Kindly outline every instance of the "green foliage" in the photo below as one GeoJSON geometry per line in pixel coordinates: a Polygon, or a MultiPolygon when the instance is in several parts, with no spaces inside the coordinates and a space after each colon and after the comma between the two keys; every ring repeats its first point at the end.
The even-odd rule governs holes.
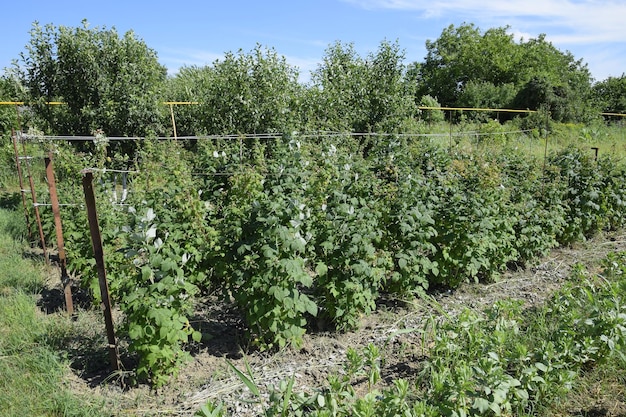
{"type": "Polygon", "coordinates": [[[209,270],[205,253],[216,249],[217,237],[212,224],[213,220],[207,204],[201,200],[201,193],[195,190],[189,168],[184,159],[184,152],[180,144],[173,142],[148,142],[143,143],[142,156],[146,161],[141,172],[134,178],[134,185],[145,184],[145,188],[140,187],[131,194],[131,204],[127,216],[120,216],[124,222],[111,237],[110,243],[124,254],[126,260],[113,258],[109,265],[112,292],[125,316],[124,330],[130,339],[129,349],[139,355],[138,378],[150,380],[155,387],[166,383],[170,376],[190,356],[183,348],[191,340],[199,342],[202,335],[192,328],[189,322],[195,303],[195,297],[201,290],[211,286],[206,277],[209,270]],[[152,176],[157,171],[166,175],[152,176]]]}
{"type": "MultiPolygon", "coordinates": [[[[387,389],[381,389],[378,383],[384,370],[385,351],[372,344],[360,351],[348,347],[342,371],[331,375],[320,392],[295,394],[287,380],[271,391],[269,403],[263,404],[266,415],[274,415],[275,410],[289,410],[289,415],[332,416],[356,415],[371,416],[483,416],[538,415],[563,398],[583,372],[616,360],[626,361],[623,351],[626,340],[626,316],[623,305],[625,293],[624,280],[626,254],[609,254],[604,263],[603,276],[586,277],[583,269],[574,270],[571,283],[556,294],[544,305],[525,310],[520,300],[501,300],[483,312],[465,310],[455,317],[428,321],[419,331],[429,348],[418,374],[413,381],[397,379],[387,389]]],[[[252,379],[239,372],[258,398],[264,397],[252,379]]]]}
{"type": "MultiPolygon", "coordinates": [[[[30,42],[12,70],[4,78],[3,95],[20,98],[31,104],[35,117],[34,123],[48,132],[60,134],[88,134],[100,128],[109,136],[142,136],[154,134],[173,134],[162,100],[190,102],[194,104],[172,106],[178,136],[211,134],[282,133],[296,131],[400,132],[415,128],[413,118],[418,114],[417,105],[428,95],[447,107],[467,106],[545,110],[556,121],[590,121],[597,118],[597,110],[620,111],[619,93],[620,78],[610,78],[592,88],[590,73],[582,60],[576,60],[571,53],[559,51],[541,35],[535,39],[516,42],[508,27],[492,28],[484,31],[472,24],[446,27],[437,40],[426,42],[427,54],[423,61],[404,65],[405,55],[398,42],[382,41],[376,51],[361,58],[353,45],[339,42],[330,45],[308,84],[299,83],[298,71],[272,49],[256,45],[252,51],[227,52],[224,58],[204,67],[184,67],[173,77],[167,79],[165,70],[157,61],[156,54],[131,32],[119,36],[115,29],[91,28],[86,21],[78,28],[33,25],[30,42]],[[57,100],[65,101],[68,105],[50,106],[44,103],[57,100]]],[[[6,126],[10,121],[10,113],[2,108],[0,118],[6,126]]],[[[466,113],[471,118],[484,119],[485,113],[466,113]]],[[[424,118],[435,123],[434,113],[424,118]]],[[[502,120],[510,118],[509,114],[502,114],[502,120]]]]}
{"type": "Polygon", "coordinates": [[[451,25],[445,29],[437,40],[426,42],[427,55],[423,64],[419,67],[421,85],[418,93],[436,96],[443,105],[453,107],[467,106],[488,107],[493,106],[537,110],[543,105],[551,112],[553,118],[558,121],[588,121],[594,110],[591,101],[591,77],[586,65],[580,60],[575,60],[571,54],[559,51],[541,35],[537,38],[516,43],[508,27],[492,28],[484,32],[471,23],[457,26],[451,25]]]}
{"type": "MultiPolygon", "coordinates": [[[[15,101],[20,101],[21,87],[15,78],[10,73],[0,76],[0,101],[4,101],[8,102],[15,101]]],[[[0,135],[2,135],[10,133],[12,128],[17,128],[17,111],[16,106],[0,105],[0,135]]]]}
{"type": "Polygon", "coordinates": [[[432,243],[437,235],[434,205],[428,203],[427,181],[410,175],[403,178],[398,185],[398,191],[389,208],[389,217],[385,233],[386,247],[393,255],[394,266],[385,283],[385,290],[400,295],[419,295],[429,288],[431,276],[439,276],[438,262],[432,259],[437,247],[432,243]]]}
{"type": "Polygon", "coordinates": [[[615,163],[615,159],[604,155],[597,160],[597,168],[601,176],[601,183],[599,186],[602,191],[602,208],[605,227],[611,230],[618,230],[626,225],[626,190],[623,185],[626,178],[626,171],[624,166],[615,163]]]}
{"type": "Polygon", "coordinates": [[[220,403],[216,405],[210,402],[208,402],[201,406],[201,408],[194,413],[194,417],[223,417],[224,413],[223,405],[220,403]]]}
{"type": "Polygon", "coordinates": [[[386,270],[383,286],[384,291],[404,296],[422,295],[429,287],[431,276],[438,275],[438,263],[432,259],[436,249],[434,242],[437,235],[434,191],[424,166],[441,156],[440,150],[429,145],[412,145],[399,137],[389,136],[388,139],[379,139],[369,151],[368,162],[377,176],[376,190],[372,190],[381,200],[377,206],[381,213],[380,226],[382,230],[381,242],[377,246],[386,270]]]}
{"type": "Polygon", "coordinates": [[[512,35],[507,33],[507,27],[490,29],[483,33],[479,28],[472,24],[463,24],[457,27],[451,25],[445,29],[437,40],[426,42],[427,55],[421,70],[424,84],[423,93],[435,96],[446,106],[456,106],[459,96],[468,82],[472,81],[476,83],[488,82],[496,86],[508,83],[515,82],[515,78],[521,62],[521,57],[512,35]]]}
{"type": "MultiPolygon", "coordinates": [[[[202,335],[191,327],[188,317],[193,311],[193,297],[197,292],[197,287],[188,281],[183,268],[189,257],[186,253],[181,256],[177,253],[178,245],[175,237],[161,231],[157,227],[154,211],[149,208],[144,216],[131,218],[131,226],[124,228],[123,233],[127,235],[133,247],[127,251],[125,257],[132,261],[132,266],[118,279],[114,292],[119,299],[120,307],[125,314],[126,330],[130,340],[129,351],[138,353],[140,358],[137,370],[138,378],[149,379],[155,387],[164,384],[181,363],[190,358],[182,348],[191,338],[198,343],[202,335]]],[[[160,223],[159,228],[167,228],[167,224],[160,223]]]]}
{"type": "Polygon", "coordinates": [[[312,75],[312,93],[310,97],[317,100],[310,102],[312,116],[313,129],[336,131],[363,131],[363,124],[366,119],[367,110],[364,104],[366,100],[366,95],[367,66],[363,59],[358,56],[353,44],[344,44],[337,42],[327,49],[319,67],[312,75]]]}
{"type": "Polygon", "coordinates": [[[610,77],[593,85],[593,95],[598,107],[602,112],[619,113],[626,113],[626,73],[619,77],[610,77]]]}
{"type": "MultiPolygon", "coordinates": [[[[512,82],[496,85],[490,81],[479,81],[470,80],[465,85],[459,97],[458,103],[461,107],[484,108],[498,109],[510,106],[516,94],[516,90],[515,86],[512,82]]],[[[473,119],[483,121],[490,114],[483,112],[479,112],[475,114],[470,113],[473,119]]],[[[503,117],[507,117],[504,113],[503,117]]]]}
{"type": "MultiPolygon", "coordinates": [[[[544,164],[513,149],[496,150],[484,139],[473,152],[441,147],[401,135],[340,135],[312,137],[295,133],[273,138],[211,138],[197,142],[193,153],[176,141],[143,140],[133,163],[126,155],[110,155],[106,138],[98,137],[89,156],[78,156],[67,146],[55,146],[60,191],[80,201],[78,166],[97,166],[98,209],[112,296],[124,314],[124,333],[139,358],[138,376],[162,385],[187,356],[185,345],[201,336],[188,325],[198,294],[220,293],[227,302],[235,302],[245,318],[250,342],[262,349],[298,348],[310,326],[348,330],[357,328],[362,317],[375,309],[381,292],[402,297],[420,296],[434,287],[453,288],[466,281],[493,280],[511,264],[524,265],[559,244],[567,244],[624,224],[624,166],[609,154],[595,162],[590,153],[572,149],[550,156],[544,164]],[[109,202],[111,174],[103,169],[136,165],[129,176],[131,191],[125,203],[142,214],[109,202]]],[[[66,207],[63,218],[71,270],[81,274],[84,287],[96,280],[84,213],[80,207],[66,207]]],[[[484,126],[484,132],[504,142],[501,124],[495,121],[484,126]]],[[[47,232],[52,236],[50,212],[43,211],[47,232]]]]}
{"type": "Polygon", "coordinates": [[[358,56],[352,44],[342,44],[338,42],[327,49],[322,63],[312,77],[312,84],[310,88],[308,122],[307,129],[364,132],[378,131],[391,132],[398,131],[406,119],[413,117],[417,110],[413,98],[415,86],[406,78],[406,69],[402,61],[405,55],[397,43],[381,42],[378,51],[370,54],[365,60],[358,56]]]}
{"type": "Polygon", "coordinates": [[[296,128],[299,117],[301,87],[298,83],[298,73],[296,69],[288,65],[285,58],[278,55],[275,50],[258,46],[248,53],[240,50],[236,53],[227,52],[223,60],[215,61],[210,67],[185,67],[168,84],[168,96],[170,100],[198,102],[198,105],[177,107],[176,112],[178,135],[208,134],[221,134],[290,132],[296,128]]]}
{"type": "MultiPolygon", "coordinates": [[[[434,109],[422,109],[421,112],[421,118],[430,124],[434,124],[442,122],[445,120],[445,115],[442,110],[434,109]]],[[[420,107],[427,107],[436,108],[441,107],[441,105],[437,100],[437,99],[429,95],[425,95],[421,97],[419,104],[420,107]]]]}
{"type": "MultiPolygon", "coordinates": [[[[124,205],[112,201],[110,183],[112,176],[106,172],[106,167],[127,168],[129,164],[128,157],[119,154],[107,157],[107,141],[101,138],[94,145],[94,153],[87,157],[80,157],[67,146],[54,145],[54,158],[58,189],[67,200],[79,203],[83,198],[80,183],[80,167],[92,166],[100,169],[95,172],[94,187],[98,195],[96,200],[111,295],[124,314],[124,332],[130,339],[129,349],[139,355],[138,377],[149,381],[156,386],[164,384],[181,363],[189,357],[183,347],[191,339],[200,341],[200,334],[191,327],[188,319],[193,311],[194,297],[200,290],[209,288],[205,252],[214,250],[217,239],[208,205],[200,199],[201,194],[195,190],[189,166],[184,159],[185,153],[179,143],[145,141],[139,148],[139,157],[144,160],[140,172],[129,173],[131,192],[124,205]],[[139,216],[135,209],[146,211],[139,216]]],[[[78,204],[63,207],[62,217],[66,250],[68,257],[68,270],[79,276],[83,287],[90,287],[97,301],[99,294],[95,263],[84,208],[78,204]]],[[[52,223],[51,212],[42,212],[45,226],[52,223]]],[[[53,230],[46,226],[49,236],[53,235],[53,230]]]]}
{"type": "Polygon", "coordinates": [[[592,236],[607,226],[606,211],[608,207],[605,201],[605,193],[602,187],[602,174],[597,168],[597,164],[589,154],[585,154],[580,149],[572,148],[553,155],[550,159],[551,164],[557,169],[550,172],[552,181],[562,181],[565,188],[562,203],[565,208],[565,227],[559,239],[559,243],[566,244],[581,240],[592,236]]]}
{"type": "Polygon", "coordinates": [[[41,27],[37,22],[32,26],[30,42],[22,54],[18,69],[21,81],[26,88],[27,96],[23,98],[32,104],[33,111],[44,125],[46,131],[67,134],[87,135],[100,128],[110,136],[139,136],[163,132],[161,113],[163,109],[160,92],[165,81],[166,71],[157,61],[156,53],[129,31],[121,38],[115,29],[89,28],[88,23],[83,20],[83,26],[76,28],[48,25],[41,27]],[[52,106],[44,104],[50,101],[64,101],[66,105],[52,106]]]}
{"type": "Polygon", "coordinates": [[[556,237],[560,236],[565,225],[565,209],[561,203],[562,185],[557,182],[544,181],[541,172],[534,162],[525,157],[518,151],[508,150],[497,157],[504,174],[502,184],[509,194],[509,206],[507,210],[515,233],[514,249],[519,257],[513,262],[522,264],[547,254],[550,249],[559,245],[556,237]]]}
{"type": "Polygon", "coordinates": [[[434,259],[439,267],[439,274],[434,281],[440,284],[455,286],[468,279],[490,279],[506,268],[507,263],[516,259],[517,254],[514,248],[515,235],[511,213],[506,213],[506,206],[508,202],[508,192],[503,186],[498,165],[478,157],[460,155],[459,159],[453,161],[447,172],[438,177],[433,185],[437,198],[436,218],[441,220],[436,223],[437,235],[435,241],[437,249],[434,259]]]}
{"type": "Polygon", "coordinates": [[[480,124],[479,132],[477,135],[477,141],[479,144],[483,144],[487,143],[493,145],[503,145],[507,143],[507,135],[504,133],[508,130],[508,126],[503,125],[498,121],[500,120],[492,119],[480,124]]]}
{"type": "MultiPolygon", "coordinates": [[[[251,211],[245,218],[238,211],[229,215],[236,217],[226,220],[235,222],[238,240],[230,243],[226,251],[227,288],[244,311],[255,341],[263,347],[272,348],[281,348],[289,344],[301,346],[307,320],[306,315],[316,316],[318,307],[306,292],[313,286],[313,280],[306,268],[305,255],[311,236],[307,226],[311,208],[305,204],[303,197],[303,185],[307,169],[297,151],[291,161],[280,160],[280,164],[271,167],[263,187],[265,192],[252,202],[251,211]]],[[[298,147],[293,141],[289,146],[298,147]]]]}
{"type": "Polygon", "coordinates": [[[366,171],[362,160],[337,153],[329,154],[324,161],[327,178],[327,191],[317,218],[315,247],[317,263],[316,270],[318,274],[316,289],[323,308],[323,316],[328,319],[339,329],[344,330],[357,328],[360,314],[372,312],[375,308],[375,303],[386,269],[386,256],[377,249],[382,238],[380,202],[376,195],[377,181],[366,171]]]}
{"type": "Polygon", "coordinates": [[[405,66],[403,62],[405,56],[398,43],[391,43],[382,41],[376,54],[370,53],[367,59],[367,97],[360,107],[365,105],[368,113],[366,121],[360,125],[353,126],[355,131],[360,132],[375,131],[389,133],[401,133],[404,121],[414,116],[417,110],[413,98],[415,91],[415,85],[407,80],[405,66]]]}
{"type": "Polygon", "coordinates": [[[542,109],[548,112],[552,120],[561,122],[582,121],[589,121],[592,116],[593,109],[589,108],[589,88],[584,86],[572,86],[570,82],[554,81],[548,76],[544,75],[534,76],[523,85],[518,91],[512,101],[512,107],[516,108],[536,110],[542,109]]]}

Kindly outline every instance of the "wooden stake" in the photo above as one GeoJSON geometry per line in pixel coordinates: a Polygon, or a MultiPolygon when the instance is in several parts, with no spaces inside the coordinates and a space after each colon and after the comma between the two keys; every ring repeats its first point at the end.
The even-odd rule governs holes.
{"type": "Polygon", "coordinates": [[[67,272],[66,263],[66,257],[64,247],[64,243],[62,226],[60,214],[60,207],[58,199],[52,161],[52,152],[45,159],[46,174],[49,190],[52,209],[54,217],[56,236],[58,251],[59,261],[61,272],[61,279],[63,286],[67,314],[72,315],[74,312],[70,279],[67,272]]]}
{"type": "Polygon", "coordinates": [[[83,186],[87,211],[92,242],[98,275],[104,317],[108,340],[109,355],[111,364],[114,370],[120,370],[121,366],[115,337],[108,286],[104,261],[104,257],[101,236],[98,221],[95,198],[93,188],[93,173],[89,171],[83,171],[83,186]]]}

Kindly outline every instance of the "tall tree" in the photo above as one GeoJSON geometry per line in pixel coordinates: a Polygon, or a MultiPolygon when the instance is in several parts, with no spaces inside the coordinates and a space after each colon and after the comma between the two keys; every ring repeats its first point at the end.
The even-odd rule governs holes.
{"type": "Polygon", "coordinates": [[[96,129],[102,129],[108,136],[128,136],[161,133],[164,107],[161,102],[161,93],[166,77],[166,69],[158,62],[156,53],[130,31],[120,37],[115,29],[89,28],[87,21],[83,21],[83,26],[75,28],[49,25],[43,27],[36,23],[32,26],[30,42],[21,56],[18,69],[27,93],[26,100],[34,104],[33,109],[43,122],[48,132],[60,134],[89,134],[96,129]],[[45,102],[60,101],[67,103],[61,106],[47,106],[45,102]]]}
{"type": "Polygon", "coordinates": [[[437,40],[426,42],[427,55],[421,69],[421,76],[423,80],[422,94],[428,94],[438,99],[445,106],[456,106],[464,88],[470,81],[477,83],[488,83],[497,86],[516,81],[516,72],[521,58],[512,35],[507,33],[508,27],[490,29],[484,33],[473,24],[464,24],[457,27],[451,25],[445,29],[437,40]]]}
{"type": "MultiPolygon", "coordinates": [[[[4,75],[0,77],[0,101],[9,102],[19,101],[22,89],[19,83],[15,78],[11,76],[11,72],[7,71],[4,75]]],[[[0,105],[0,135],[11,131],[12,128],[17,128],[17,112],[15,106],[11,105],[0,105]]]]}
{"type": "Polygon", "coordinates": [[[312,75],[312,84],[310,88],[309,98],[312,109],[309,123],[318,128],[328,130],[349,131],[354,129],[359,130],[366,119],[366,111],[363,104],[366,98],[367,84],[367,70],[365,61],[359,56],[352,43],[346,44],[337,42],[326,50],[321,63],[312,75]]]}
{"type": "Polygon", "coordinates": [[[415,115],[417,110],[414,99],[414,83],[408,81],[407,70],[403,62],[405,57],[397,42],[393,43],[382,41],[376,53],[370,53],[365,60],[357,54],[352,44],[337,43],[327,49],[323,61],[312,77],[312,102],[314,109],[312,119],[317,120],[319,127],[334,130],[349,130],[357,132],[364,132],[381,130],[392,131],[400,128],[404,120],[415,115]]]}
{"type": "Polygon", "coordinates": [[[211,134],[272,133],[289,131],[299,124],[299,98],[301,94],[301,87],[298,81],[298,71],[287,63],[285,58],[278,55],[275,50],[258,45],[249,53],[240,50],[236,53],[227,52],[223,60],[216,60],[211,67],[184,67],[175,77],[169,80],[168,97],[172,100],[183,100],[198,101],[200,105],[177,109],[178,118],[177,127],[180,126],[180,131],[190,134],[206,133],[211,134]]]}
{"type": "Polygon", "coordinates": [[[552,119],[558,121],[569,121],[584,122],[595,116],[595,108],[592,101],[591,86],[592,78],[587,66],[582,59],[576,60],[571,52],[562,52],[545,39],[545,35],[541,34],[538,38],[519,43],[522,59],[518,71],[518,93],[513,102],[514,107],[536,110],[543,108],[550,112],[552,119]]]}
{"type": "Polygon", "coordinates": [[[526,41],[516,42],[508,27],[493,28],[483,32],[473,24],[463,24],[457,27],[453,25],[445,28],[438,40],[426,42],[427,55],[424,64],[414,67],[420,72],[412,77],[420,81],[418,95],[428,94],[437,98],[445,106],[473,106],[486,107],[491,106],[504,107],[508,105],[536,110],[540,106],[549,109],[556,120],[581,121],[589,116],[591,77],[586,65],[568,52],[561,52],[545,39],[545,35],[526,41]]]}
{"type": "Polygon", "coordinates": [[[369,54],[366,62],[368,76],[367,81],[368,86],[365,106],[368,110],[367,118],[363,126],[361,126],[362,131],[372,130],[377,131],[392,132],[401,129],[405,120],[414,116],[417,112],[417,108],[413,99],[415,92],[414,84],[408,81],[407,74],[407,69],[404,64],[405,56],[404,51],[400,49],[398,42],[390,43],[384,40],[380,45],[377,52],[369,54]]]}
{"type": "Polygon", "coordinates": [[[599,109],[603,112],[626,114],[626,74],[623,74],[619,77],[610,77],[600,82],[596,83],[593,87],[593,91],[594,97],[599,109]]]}

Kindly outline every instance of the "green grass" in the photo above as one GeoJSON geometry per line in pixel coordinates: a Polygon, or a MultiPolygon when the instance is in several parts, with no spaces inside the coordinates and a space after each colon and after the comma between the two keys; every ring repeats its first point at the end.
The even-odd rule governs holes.
{"type": "Polygon", "coordinates": [[[56,351],[44,342],[55,320],[68,320],[60,316],[44,317],[37,309],[35,301],[37,291],[42,287],[44,279],[44,265],[22,258],[22,245],[15,238],[21,218],[14,212],[0,209],[0,415],[4,417],[20,416],[93,416],[104,415],[100,410],[100,404],[91,404],[88,398],[81,398],[70,392],[66,384],[69,367],[58,355],[56,351]]]}
{"type": "MultiPolygon", "coordinates": [[[[443,135],[429,139],[445,148],[450,147],[478,151],[488,151],[492,152],[505,146],[521,148],[529,155],[541,159],[546,149],[545,132],[539,129],[527,134],[515,132],[521,129],[515,123],[511,122],[500,124],[493,122],[488,123],[470,122],[450,125],[447,121],[430,125],[420,133],[437,134],[443,135]]],[[[553,123],[548,134],[548,153],[557,151],[573,146],[588,148],[590,152],[594,152],[592,148],[597,147],[599,156],[610,154],[621,158],[626,157],[626,126],[618,124],[609,125],[601,123],[587,126],[580,124],[553,123]]]]}

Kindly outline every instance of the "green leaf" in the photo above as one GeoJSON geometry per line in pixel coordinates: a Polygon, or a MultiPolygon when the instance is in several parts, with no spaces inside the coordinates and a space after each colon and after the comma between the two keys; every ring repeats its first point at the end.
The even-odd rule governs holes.
{"type": "Polygon", "coordinates": [[[153,275],[152,274],[152,269],[148,266],[143,266],[141,269],[142,277],[142,281],[146,282],[147,281],[151,280],[153,275]]]}
{"type": "Polygon", "coordinates": [[[273,286],[269,288],[268,293],[269,295],[273,295],[276,300],[282,303],[285,297],[285,296],[284,292],[282,288],[275,286],[273,286]]]}
{"type": "Polygon", "coordinates": [[[407,260],[404,258],[400,258],[398,261],[399,268],[402,270],[406,269],[407,264],[407,260]]]}
{"type": "Polygon", "coordinates": [[[328,268],[325,263],[321,262],[317,262],[319,263],[317,264],[315,270],[318,276],[321,277],[326,275],[328,271],[328,268]]]}
{"type": "Polygon", "coordinates": [[[485,413],[488,409],[489,411],[490,407],[491,403],[487,400],[482,398],[476,398],[473,403],[472,408],[479,410],[480,413],[485,413]]]}
{"type": "Polygon", "coordinates": [[[289,382],[286,390],[284,394],[282,411],[281,415],[286,416],[288,415],[289,406],[291,398],[293,388],[295,380],[295,376],[292,376],[289,380],[289,382]]]}
{"type": "Polygon", "coordinates": [[[163,261],[161,265],[161,270],[165,272],[169,272],[172,271],[177,268],[177,263],[173,260],[169,258],[163,261]]]}
{"type": "Polygon", "coordinates": [[[255,396],[260,397],[260,391],[258,387],[254,382],[249,365],[246,363],[247,368],[249,376],[245,374],[236,367],[233,363],[228,360],[226,360],[227,363],[234,371],[238,377],[255,396]]]}
{"type": "Polygon", "coordinates": [[[318,307],[316,303],[307,296],[305,294],[301,294],[300,299],[300,300],[305,306],[307,312],[313,316],[317,316],[318,312],[318,307]]]}
{"type": "Polygon", "coordinates": [[[515,395],[519,398],[523,400],[527,400],[529,399],[529,395],[527,391],[523,389],[519,389],[515,390],[515,395]]]}
{"type": "Polygon", "coordinates": [[[135,324],[130,326],[129,330],[128,335],[131,339],[139,339],[141,338],[143,333],[142,328],[139,324],[135,324]]]}
{"type": "Polygon", "coordinates": [[[499,404],[496,402],[494,402],[490,404],[490,408],[494,413],[497,416],[501,415],[501,408],[499,404]]]}
{"type": "Polygon", "coordinates": [[[156,331],[154,327],[150,325],[146,325],[143,330],[144,330],[144,334],[148,337],[153,337],[156,333],[156,331]]]}

